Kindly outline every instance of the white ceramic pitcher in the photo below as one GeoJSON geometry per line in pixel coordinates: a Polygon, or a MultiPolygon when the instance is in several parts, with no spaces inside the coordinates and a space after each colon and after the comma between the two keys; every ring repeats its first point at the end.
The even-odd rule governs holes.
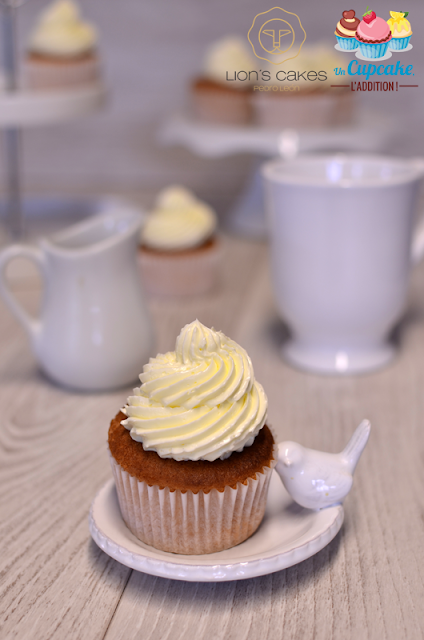
{"type": "Polygon", "coordinates": [[[105,390],[133,383],[154,350],[152,328],[140,281],[136,260],[136,255],[142,217],[133,211],[117,210],[94,217],[40,241],[38,246],[12,245],[0,253],[0,294],[29,336],[36,358],[46,374],[59,383],[80,390],[105,390]],[[30,259],[40,268],[44,286],[40,319],[31,318],[20,305],[8,287],[5,278],[6,265],[17,256],[30,259]]]}

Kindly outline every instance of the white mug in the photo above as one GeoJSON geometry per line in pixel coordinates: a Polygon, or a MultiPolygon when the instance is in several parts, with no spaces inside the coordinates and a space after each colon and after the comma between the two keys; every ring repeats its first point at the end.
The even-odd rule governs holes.
{"type": "Polygon", "coordinates": [[[262,169],[265,185],[266,207],[271,247],[271,266],[273,287],[279,311],[290,329],[291,337],[283,346],[283,356],[292,364],[304,370],[331,373],[354,373],[380,368],[390,361],[396,351],[388,336],[404,310],[410,265],[424,255],[424,229],[419,230],[413,240],[413,228],[419,182],[424,174],[424,161],[420,159],[406,159],[378,156],[334,154],[330,155],[305,155],[286,161],[280,159],[267,162],[262,169]]]}
{"type": "Polygon", "coordinates": [[[117,209],[75,225],[48,238],[42,238],[38,246],[12,245],[0,253],[0,293],[28,335],[37,360],[46,374],[59,383],[80,390],[106,390],[135,382],[143,366],[154,352],[153,332],[140,281],[136,258],[142,217],[133,211],[117,209]],[[5,271],[7,264],[15,257],[24,257],[33,261],[40,269],[43,280],[43,301],[40,319],[31,318],[19,304],[7,285],[5,271]]]}

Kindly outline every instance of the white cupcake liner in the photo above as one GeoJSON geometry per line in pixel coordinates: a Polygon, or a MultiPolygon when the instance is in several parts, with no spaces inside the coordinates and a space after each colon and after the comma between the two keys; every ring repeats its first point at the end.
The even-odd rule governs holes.
{"type": "Polygon", "coordinates": [[[263,92],[254,94],[252,100],[255,121],[260,126],[268,128],[294,127],[309,128],[327,127],[332,125],[336,116],[339,96],[330,95],[330,92],[305,95],[278,91],[268,94],[263,92]]]}
{"type": "Polygon", "coordinates": [[[217,241],[214,246],[186,253],[166,254],[140,250],[138,256],[140,270],[145,289],[152,294],[162,296],[174,296],[197,295],[207,293],[216,286],[218,280],[220,257],[221,253],[219,244],[217,241]]]}
{"type": "Polygon", "coordinates": [[[228,486],[221,492],[214,488],[208,493],[201,491],[195,494],[191,491],[183,492],[179,490],[171,491],[167,488],[161,489],[157,486],[152,486],[129,475],[110,454],[110,460],[115,482],[122,516],[128,528],[141,541],[160,550],[182,554],[208,554],[230,548],[242,542],[254,533],[263,519],[271,474],[277,458],[275,445],[270,467],[265,467],[262,473],[257,473],[255,478],[248,478],[246,484],[238,483],[235,489],[228,486]]]}
{"type": "Polygon", "coordinates": [[[232,125],[244,125],[250,122],[251,116],[250,93],[235,90],[229,91],[212,91],[199,89],[193,91],[192,98],[192,105],[195,118],[202,122],[215,124],[232,125]]]}
{"type": "Polygon", "coordinates": [[[359,44],[355,37],[354,36],[348,37],[343,37],[336,34],[336,38],[341,49],[348,51],[356,50],[358,48],[359,44]]]}
{"type": "Polygon", "coordinates": [[[389,50],[395,51],[399,51],[403,50],[407,48],[410,42],[412,35],[411,33],[411,35],[404,37],[392,37],[389,44],[389,50]]]}
{"type": "Polygon", "coordinates": [[[27,88],[34,90],[52,90],[72,88],[94,83],[99,81],[100,77],[100,67],[97,55],[86,59],[77,60],[63,64],[47,61],[49,60],[37,60],[27,59],[24,66],[25,82],[27,88]]]}
{"type": "Polygon", "coordinates": [[[359,41],[359,48],[360,52],[365,58],[370,59],[377,59],[382,57],[386,54],[392,39],[391,39],[383,43],[366,43],[359,41]]]}

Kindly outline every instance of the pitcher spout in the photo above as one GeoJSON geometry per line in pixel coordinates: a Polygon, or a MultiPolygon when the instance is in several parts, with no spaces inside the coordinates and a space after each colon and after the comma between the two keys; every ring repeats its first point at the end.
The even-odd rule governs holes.
{"type": "Polygon", "coordinates": [[[96,215],[85,221],[81,222],[42,240],[43,248],[52,253],[63,256],[79,258],[93,253],[98,254],[132,239],[138,239],[144,218],[140,211],[129,206],[119,207],[101,214],[96,215]]]}

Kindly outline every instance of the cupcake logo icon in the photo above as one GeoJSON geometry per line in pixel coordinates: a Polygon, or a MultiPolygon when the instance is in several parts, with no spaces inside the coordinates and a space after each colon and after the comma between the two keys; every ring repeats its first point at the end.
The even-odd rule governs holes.
{"type": "Polygon", "coordinates": [[[254,53],[257,58],[269,61],[271,64],[279,65],[286,61],[297,57],[306,39],[306,33],[302,25],[299,17],[295,14],[279,7],[275,7],[267,11],[257,14],[248,33],[248,38],[254,53]]]}
{"type": "Polygon", "coordinates": [[[337,42],[335,48],[342,52],[355,52],[355,56],[360,59],[377,61],[386,60],[392,57],[392,53],[405,52],[409,51],[414,47],[410,43],[412,32],[411,24],[408,19],[409,11],[390,11],[390,19],[380,17],[367,5],[365,12],[359,18],[353,9],[343,11],[342,16],[336,25],[335,34],[337,42]]]}

